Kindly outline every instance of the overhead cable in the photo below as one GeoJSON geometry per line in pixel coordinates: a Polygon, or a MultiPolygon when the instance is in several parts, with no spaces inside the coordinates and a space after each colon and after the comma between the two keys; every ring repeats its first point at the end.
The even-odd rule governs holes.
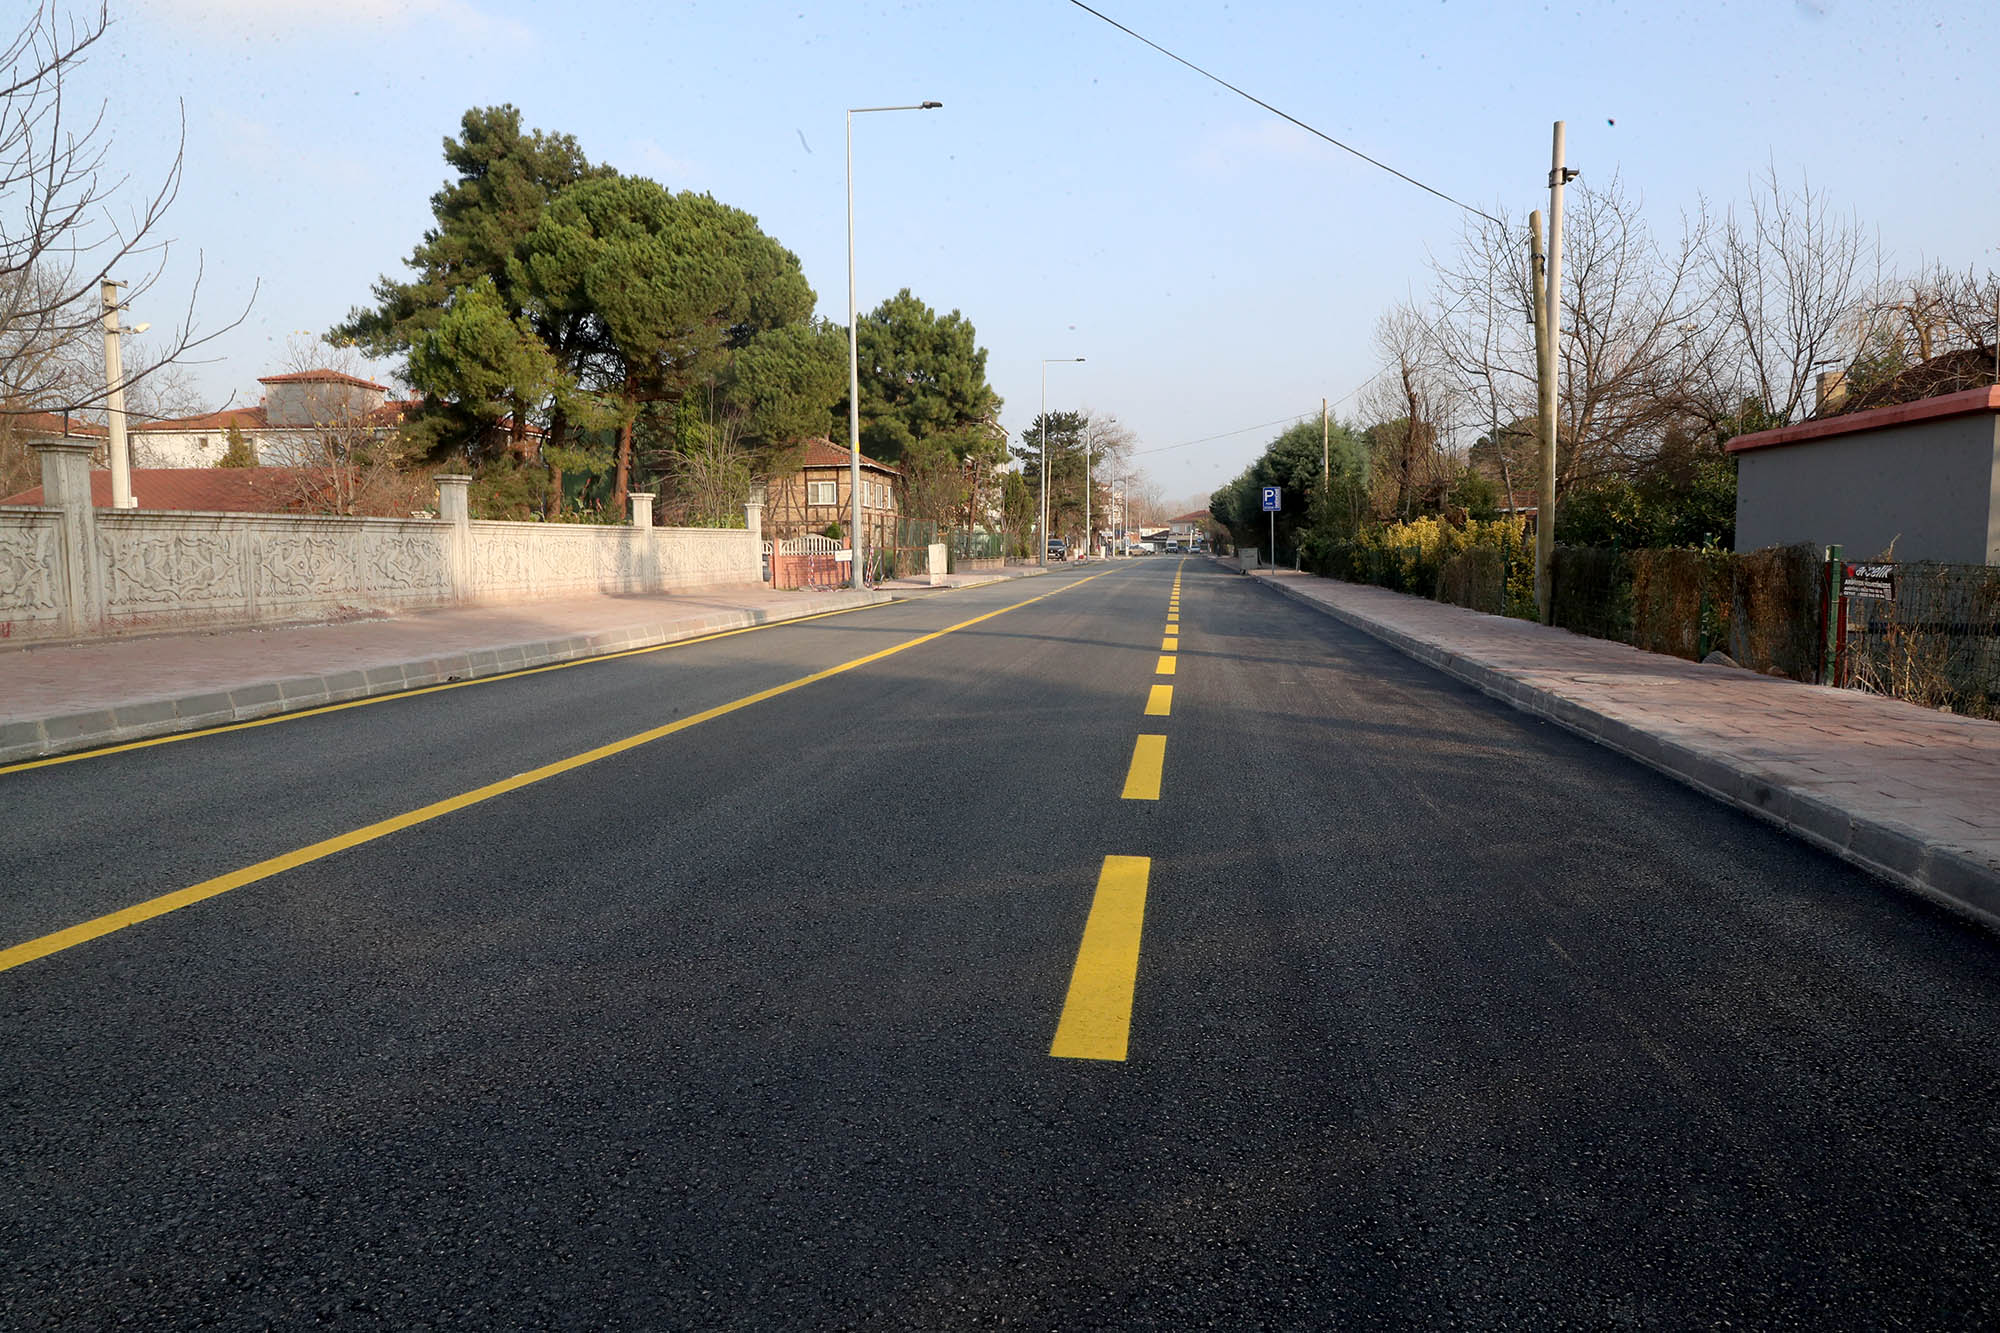
{"type": "Polygon", "coordinates": [[[1069,0],[1072,4],[1164,55],[1257,105],[1342,150],[1469,213],[1494,223],[1504,225],[1501,220],[1395,168],[1285,112],[1191,61],[1171,51],[1080,0],[1069,0]]]}

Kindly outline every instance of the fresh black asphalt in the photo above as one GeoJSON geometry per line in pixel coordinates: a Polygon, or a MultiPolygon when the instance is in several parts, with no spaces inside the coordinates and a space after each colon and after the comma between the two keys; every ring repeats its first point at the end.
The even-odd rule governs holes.
{"type": "MultiPolygon", "coordinates": [[[[1188,561],[1172,716],[1144,718],[1175,562],[1154,559],[610,758],[0,974],[0,1328],[679,1328],[1990,1327],[1999,1321],[2000,941],[1616,756],[1506,708],[1206,561],[1188,561]],[[1047,1053],[1104,855],[1153,858],[1128,1062],[1053,1060],[1047,1053]],[[1168,736],[1161,800],[1118,798],[1135,734],[1168,736]]],[[[1072,572],[0,777],[0,948],[1074,583],[1072,572]]]]}

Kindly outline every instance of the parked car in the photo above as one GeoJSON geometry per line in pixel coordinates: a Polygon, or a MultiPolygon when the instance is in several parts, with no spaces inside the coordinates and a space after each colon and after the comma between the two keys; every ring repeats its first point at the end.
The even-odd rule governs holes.
{"type": "Polygon", "coordinates": [[[1047,544],[1047,559],[1054,561],[1062,561],[1068,559],[1068,550],[1065,540],[1057,538],[1050,538],[1047,544]]]}
{"type": "Polygon", "coordinates": [[[1182,549],[1182,543],[1177,539],[1168,539],[1164,546],[1165,553],[1179,553],[1182,549]]]}

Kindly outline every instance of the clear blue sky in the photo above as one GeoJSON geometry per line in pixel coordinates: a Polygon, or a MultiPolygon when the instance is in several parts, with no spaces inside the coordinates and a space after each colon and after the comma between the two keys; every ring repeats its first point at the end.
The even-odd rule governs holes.
{"type": "MultiPolygon", "coordinates": [[[[178,242],[167,278],[136,319],[170,320],[203,251],[202,320],[222,324],[262,282],[250,319],[211,350],[223,360],[196,372],[205,394],[251,401],[294,330],[324,331],[402,261],[428,221],[427,199],[446,175],[438,147],[468,106],[514,102],[532,126],[574,133],[593,158],[743,207],[800,257],[825,315],[845,320],[842,109],[935,98],[944,110],[857,119],[859,301],[864,310],[902,286],[975,322],[1012,430],[1038,410],[1039,358],[1084,355],[1086,366],[1050,367],[1050,406],[1087,405],[1120,417],[1152,448],[1314,410],[1371,374],[1371,326],[1385,306],[1425,285],[1428,254],[1450,249],[1463,215],[1220,90],[1061,0],[969,0],[530,4],[501,0],[149,0],[113,6],[115,29],[72,92],[108,102],[114,166],[146,181],[171,147],[175,100],[187,106],[187,179],[167,230],[178,242]]],[[[1524,212],[1542,202],[1551,120],[1567,119],[1571,162],[1596,179],[1617,170],[1667,230],[1702,195],[1726,205],[1770,158],[1875,226],[1895,261],[2000,267],[1993,74],[2000,8],[1988,0],[1684,4],[1216,3],[1104,0],[1097,7],[1317,126],[1465,200],[1524,212]]],[[[1143,459],[1170,499],[1204,493],[1238,471],[1273,432],[1263,430],[1143,459]]]]}

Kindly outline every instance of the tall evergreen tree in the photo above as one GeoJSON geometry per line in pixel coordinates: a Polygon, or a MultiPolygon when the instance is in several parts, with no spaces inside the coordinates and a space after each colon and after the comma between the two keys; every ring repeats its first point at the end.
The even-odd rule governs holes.
{"type": "Polygon", "coordinates": [[[579,387],[615,415],[618,433],[612,504],[622,509],[631,476],[635,422],[647,403],[679,401],[695,384],[726,372],[730,359],[765,333],[807,321],[815,298],[794,255],[760,230],[754,217],[703,194],[676,194],[644,178],[611,177],[581,181],[554,198],[522,245],[511,271],[533,319],[544,325],[574,328],[580,338],[579,387]]]}
{"type": "Polygon", "coordinates": [[[435,225],[428,229],[406,263],[416,276],[407,282],[385,276],[374,285],[375,307],[355,309],[329,336],[356,343],[374,356],[407,355],[438,328],[461,299],[477,292],[478,307],[442,339],[433,339],[409,369],[412,386],[439,403],[446,420],[430,423],[437,451],[476,443],[465,434],[510,416],[509,448],[518,457],[528,456],[528,418],[542,394],[559,390],[563,377],[575,378],[583,342],[574,326],[531,318],[518,276],[519,252],[553,198],[576,182],[613,176],[611,168],[590,163],[573,136],[522,130],[520,112],[510,105],[469,109],[462,119],[460,137],[444,139],[444,157],[458,175],[431,197],[435,225]],[[487,406],[483,419],[454,396],[469,379],[499,386],[480,398],[487,406]],[[477,364],[462,364],[449,353],[462,343],[478,350],[477,364]],[[527,344],[539,340],[547,360],[527,344]]]}
{"type": "MultiPolygon", "coordinates": [[[[1005,458],[1005,436],[995,426],[1002,401],[986,378],[986,350],[978,346],[975,327],[956,309],[943,317],[905,288],[859,320],[856,334],[863,452],[887,462],[898,462],[924,441],[943,441],[955,462],[997,462],[1005,458]]],[[[842,394],[835,413],[833,437],[844,441],[846,434],[846,394],[842,394]]]]}

